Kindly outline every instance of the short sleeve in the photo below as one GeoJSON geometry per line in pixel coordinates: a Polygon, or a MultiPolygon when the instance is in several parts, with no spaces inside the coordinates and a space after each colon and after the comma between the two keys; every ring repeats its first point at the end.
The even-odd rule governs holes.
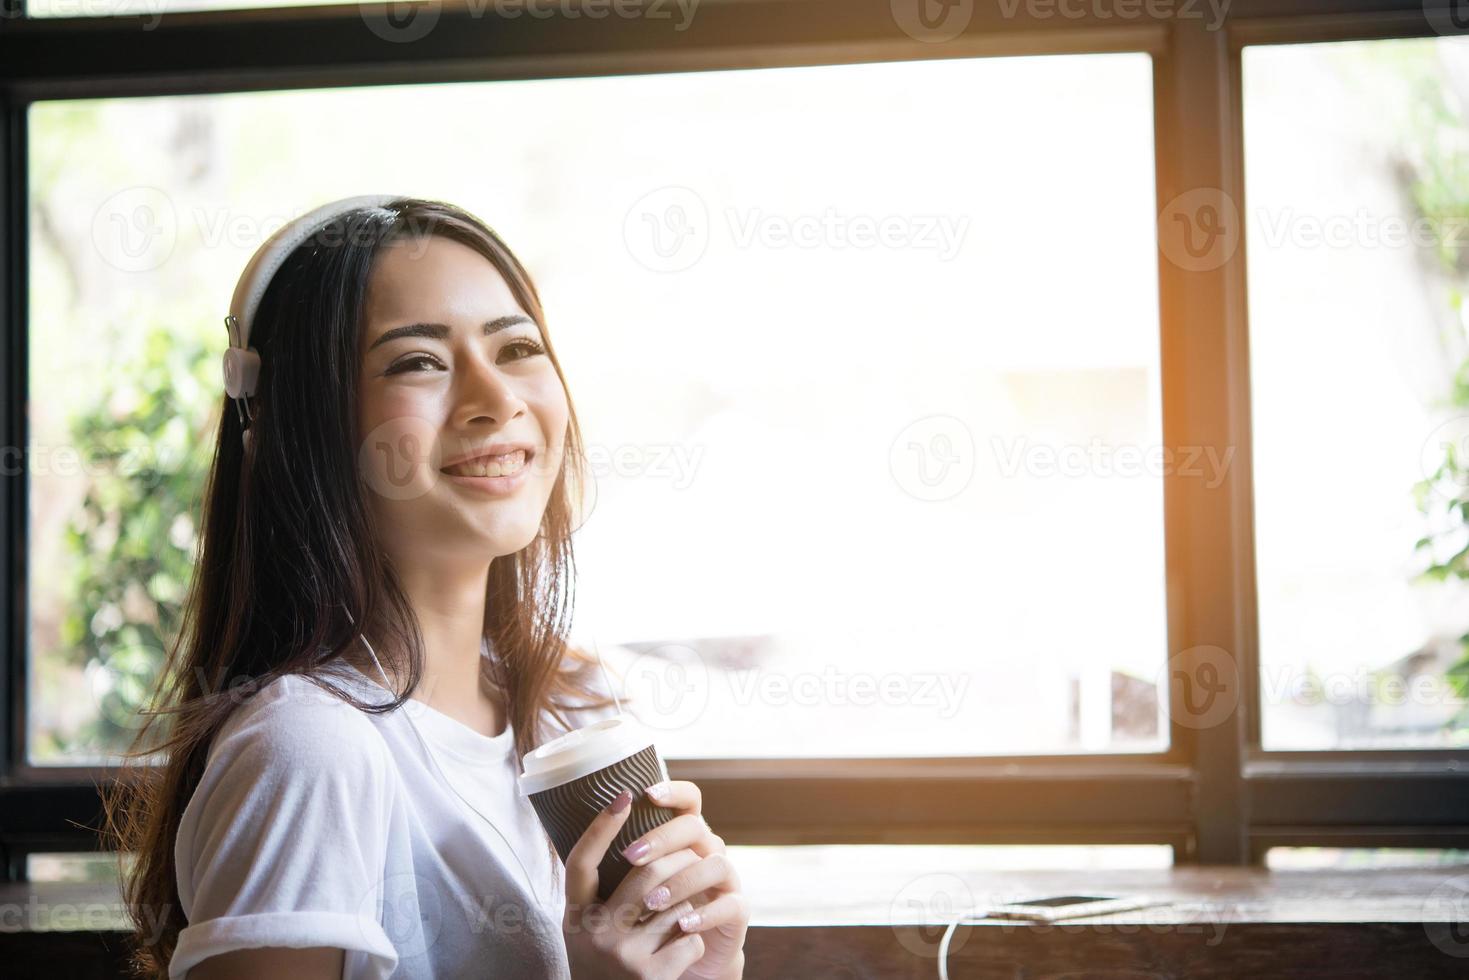
{"type": "Polygon", "coordinates": [[[190,968],[213,955],[251,947],[338,947],[346,950],[346,978],[378,978],[390,975],[399,958],[380,921],[381,892],[395,788],[388,749],[371,721],[361,711],[300,677],[280,677],[236,709],[216,736],[202,777],[182,816],[174,851],[180,898],[189,925],[181,931],[169,970],[170,980],[184,977],[190,968]]]}

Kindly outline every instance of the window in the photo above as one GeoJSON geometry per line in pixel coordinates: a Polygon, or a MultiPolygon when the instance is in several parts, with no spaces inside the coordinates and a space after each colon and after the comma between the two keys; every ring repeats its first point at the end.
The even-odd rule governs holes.
{"type": "Polygon", "coordinates": [[[1455,94],[1454,73],[1469,63],[1469,38],[1442,38],[1251,48],[1244,53],[1244,106],[1257,554],[1261,654],[1260,689],[1263,744],[1268,749],[1448,747],[1469,745],[1469,584],[1465,580],[1466,525],[1456,509],[1464,494],[1466,383],[1469,378],[1464,292],[1469,202],[1461,175],[1469,154],[1469,111],[1455,94]]]}
{"type": "Polygon", "coordinates": [[[191,515],[217,412],[222,300],[254,248],[283,222],[345,188],[403,188],[467,205],[505,234],[536,275],[586,431],[596,502],[578,538],[578,613],[587,636],[621,649],[629,684],[675,756],[962,755],[1158,748],[1167,742],[1156,685],[1165,657],[1161,469],[1148,463],[1160,445],[1149,60],[1141,54],[984,59],[487,84],[49,103],[31,107],[33,292],[32,390],[46,392],[33,411],[32,494],[33,759],[69,762],[114,750],[171,634],[195,544],[191,515]],[[381,132],[413,133],[367,153],[338,153],[381,132]],[[967,94],[989,89],[1021,95],[974,107],[967,94]],[[1046,623],[1058,601],[1085,630],[1046,623]],[[1027,145],[1026,157],[993,152],[998,145],[1027,145]],[[1046,289],[1060,269],[1074,288],[1046,289]]]}
{"type": "Polygon", "coordinates": [[[1111,855],[1163,847],[1181,862],[1261,863],[1272,848],[1469,848],[1461,660],[1462,454],[1452,396],[1462,385],[1461,257],[1444,242],[1372,249],[1344,218],[1457,220],[1464,121],[1454,93],[1465,42],[1423,8],[1338,18],[1333,0],[1294,0],[1218,20],[1196,7],[947,6],[943,30],[917,29],[902,4],[711,3],[681,27],[647,17],[513,17],[493,5],[443,5],[423,36],[384,36],[354,6],[201,10],[148,23],[35,1],[0,23],[0,419],[5,458],[0,609],[7,635],[0,733],[0,844],[7,876],[72,873],[56,855],[93,849],[98,777],[126,742],[187,580],[200,427],[216,407],[223,302],[253,247],[290,216],[361,187],[439,196],[474,209],[501,230],[537,276],[587,432],[598,494],[579,538],[578,633],[620,664],[632,693],[665,697],[660,736],[679,776],[700,782],[711,822],[737,846],[1080,846],[1111,855]],[[1433,703],[1392,703],[1377,694],[1396,673],[1436,688],[1433,703]],[[1334,676],[1368,678],[1368,699],[1339,704],[1309,685],[1334,676]],[[1227,248],[1196,255],[1197,234],[1219,231],[1227,248]],[[1347,243],[1310,244],[1312,222],[1347,243]]]}

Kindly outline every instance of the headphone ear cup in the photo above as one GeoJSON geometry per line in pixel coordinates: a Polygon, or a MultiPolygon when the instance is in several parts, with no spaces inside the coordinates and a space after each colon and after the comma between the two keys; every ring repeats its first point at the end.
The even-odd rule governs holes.
{"type": "Polygon", "coordinates": [[[242,348],[230,346],[224,353],[222,368],[225,390],[231,398],[245,397],[254,394],[260,371],[260,356],[253,348],[242,348]]]}

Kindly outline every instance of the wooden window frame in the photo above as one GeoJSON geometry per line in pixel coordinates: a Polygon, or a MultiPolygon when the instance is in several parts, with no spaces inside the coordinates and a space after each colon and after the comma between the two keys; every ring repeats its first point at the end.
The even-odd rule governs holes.
{"type": "MultiPolygon", "coordinates": [[[[1226,723],[1200,730],[1173,724],[1168,749],[1159,753],[903,759],[678,760],[674,775],[701,783],[712,823],[733,843],[1161,843],[1173,846],[1176,862],[1250,864],[1276,844],[1469,847],[1469,752],[1444,750],[1284,753],[1263,751],[1260,736],[1244,243],[1221,269],[1190,273],[1158,257],[1164,444],[1234,448],[1234,464],[1219,488],[1171,475],[1163,479],[1168,649],[1185,672],[1195,667],[1188,652],[1207,645],[1231,651],[1244,689],[1226,723]]],[[[27,107],[37,100],[651,73],[955,57],[1136,51],[1153,57],[1157,205],[1195,188],[1217,188],[1244,202],[1240,62],[1246,45],[1429,36],[1446,20],[1415,0],[1235,0],[1222,30],[1207,30],[1207,18],[1099,18],[1090,3],[1069,5],[1083,16],[1056,16],[1054,4],[976,4],[965,32],[945,43],[921,43],[896,29],[888,0],[703,0],[686,31],[641,18],[495,20],[445,3],[437,30],[413,44],[392,44],[366,30],[358,5],[116,17],[29,19],[20,0],[0,2],[0,446],[27,445],[27,107]]],[[[94,849],[104,769],[29,765],[26,759],[27,623],[27,481],[24,473],[0,476],[0,618],[5,644],[0,684],[0,851],[7,880],[24,880],[27,853],[94,849]]],[[[1178,673],[1170,670],[1168,698],[1179,708],[1178,673]]]]}

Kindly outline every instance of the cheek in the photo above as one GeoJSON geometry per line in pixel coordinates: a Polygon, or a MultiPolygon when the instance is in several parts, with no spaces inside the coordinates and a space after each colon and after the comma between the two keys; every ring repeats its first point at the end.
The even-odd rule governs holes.
{"type": "Polygon", "coordinates": [[[553,371],[549,381],[536,387],[533,392],[528,393],[525,399],[538,420],[548,449],[559,451],[562,447],[569,418],[569,407],[565,392],[553,371]]]}
{"type": "Polygon", "coordinates": [[[434,441],[446,413],[442,396],[426,389],[405,385],[372,388],[364,388],[359,406],[358,419],[358,438],[365,440],[376,431],[384,429],[421,431],[434,441]]]}
{"type": "Polygon", "coordinates": [[[364,393],[360,407],[358,461],[361,476],[379,505],[408,504],[422,500],[431,492],[438,479],[437,467],[442,457],[442,448],[439,444],[440,421],[443,410],[441,399],[421,389],[415,390],[406,386],[364,393]]]}
{"type": "Polygon", "coordinates": [[[386,421],[410,416],[436,423],[443,415],[442,397],[425,389],[403,385],[365,392],[361,404],[361,419],[367,427],[386,421]]]}

